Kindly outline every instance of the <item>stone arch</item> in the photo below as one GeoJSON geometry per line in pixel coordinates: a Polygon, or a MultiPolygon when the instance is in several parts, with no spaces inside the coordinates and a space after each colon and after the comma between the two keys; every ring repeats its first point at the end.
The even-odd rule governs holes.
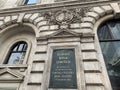
{"type": "Polygon", "coordinates": [[[11,15],[1,16],[0,19],[0,31],[4,30],[4,28],[8,27],[14,24],[18,24],[21,25],[21,24],[30,26],[30,27],[34,28],[37,35],[35,35],[39,37],[39,30],[38,29],[42,26],[46,25],[47,23],[47,22],[44,18],[44,17],[39,14],[41,13],[23,13],[21,14],[11,15]]]}
{"type": "Polygon", "coordinates": [[[83,17],[81,25],[81,27],[83,30],[86,29],[90,29],[92,33],[95,33],[95,39],[94,41],[97,53],[98,58],[101,66],[102,67],[101,69],[101,73],[103,73],[103,77],[105,81],[103,81],[103,85],[104,85],[106,90],[112,90],[112,89],[109,79],[107,72],[106,66],[105,63],[101,49],[100,44],[97,42],[99,42],[97,34],[97,29],[101,23],[109,19],[113,19],[112,18],[116,16],[114,15],[118,16],[116,15],[120,13],[118,12],[120,9],[116,9],[116,7],[118,6],[119,7],[118,3],[116,3],[117,6],[114,6],[113,8],[112,3],[111,4],[96,6],[97,7],[92,7],[86,14],[85,12],[85,17],[83,17]]]}
{"type": "MultiPolygon", "coordinates": [[[[45,29],[49,29],[48,28],[51,29],[48,26],[47,28],[48,23],[48,22],[43,15],[40,14],[42,13],[37,13],[38,12],[34,13],[24,13],[12,15],[2,16],[0,18],[0,30],[2,30],[8,26],[9,26],[16,23],[20,24],[23,23],[29,23],[33,25],[38,29],[37,33],[39,33],[39,30],[45,29]]],[[[106,16],[106,15],[115,14],[113,13],[117,11],[114,10],[114,6],[113,8],[110,4],[108,5],[104,5],[93,7],[86,13],[84,14],[86,15],[82,18],[81,22],[82,20],[82,23],[80,23],[80,28],[83,29],[89,29],[90,31],[94,29],[93,28],[95,24],[100,18],[106,16]]],[[[51,28],[55,28],[56,28],[57,30],[58,26],[51,26],[51,28]]]]}
{"type": "Polygon", "coordinates": [[[27,13],[29,14],[25,14],[23,17],[23,22],[27,22],[31,23],[37,27],[38,29],[42,26],[46,25],[47,24],[47,20],[44,19],[46,18],[39,13],[27,13]]]}
{"type": "Polygon", "coordinates": [[[1,32],[0,37],[0,49],[2,50],[1,53],[0,57],[1,55],[0,59],[1,59],[0,63],[3,63],[7,56],[12,45],[17,42],[19,41],[23,41],[27,42],[28,46],[28,49],[26,54],[27,56],[25,58],[25,62],[23,62],[24,64],[28,61],[29,55],[29,54],[33,54],[30,52],[36,48],[36,45],[35,34],[34,30],[31,29],[34,29],[26,25],[22,26],[18,25],[14,24],[16,25],[12,25],[6,28],[1,32]]]}
{"type": "Polygon", "coordinates": [[[81,28],[83,29],[87,28],[88,30],[88,28],[92,30],[93,30],[95,23],[101,18],[108,15],[113,15],[115,11],[114,8],[111,7],[111,5],[105,5],[103,6],[99,6],[91,8],[85,15],[86,16],[82,18],[81,28]]]}
{"type": "Polygon", "coordinates": [[[5,27],[15,23],[20,23],[24,22],[22,23],[26,22],[30,23],[34,25],[38,28],[43,25],[47,24],[47,22],[44,18],[44,17],[39,14],[41,13],[25,13],[27,14],[22,13],[22,14],[11,15],[3,16],[0,17],[0,29],[6,28],[5,27]]]}

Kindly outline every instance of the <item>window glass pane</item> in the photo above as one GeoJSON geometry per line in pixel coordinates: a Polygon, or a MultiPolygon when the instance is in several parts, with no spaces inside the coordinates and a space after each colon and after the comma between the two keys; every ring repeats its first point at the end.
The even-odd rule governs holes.
{"type": "Polygon", "coordinates": [[[12,53],[10,56],[9,60],[7,64],[20,64],[21,63],[20,59],[21,60],[24,58],[25,54],[26,53],[12,53]]]}
{"type": "Polygon", "coordinates": [[[13,51],[17,51],[18,47],[17,45],[13,50],[13,51]]]}
{"type": "Polygon", "coordinates": [[[26,4],[32,4],[37,2],[37,0],[28,0],[28,3],[26,4]]]}
{"type": "Polygon", "coordinates": [[[103,25],[105,26],[100,27],[98,31],[98,36],[100,40],[105,40],[113,38],[112,37],[110,33],[109,29],[107,25],[103,25]]]}
{"type": "Polygon", "coordinates": [[[20,44],[19,47],[18,51],[22,51],[24,44],[20,44]]]}
{"type": "Polygon", "coordinates": [[[23,42],[19,42],[14,45],[13,46],[11,50],[9,55],[7,56],[9,56],[7,60],[6,64],[22,64],[23,59],[24,59],[27,47],[27,43],[22,41],[23,42]]]}
{"type": "Polygon", "coordinates": [[[116,41],[112,42],[101,42],[101,47],[105,61],[108,72],[110,79],[113,89],[114,90],[120,90],[120,41],[116,41]]]}
{"type": "Polygon", "coordinates": [[[27,49],[27,44],[24,44],[23,51],[26,51],[27,49]]]}
{"type": "Polygon", "coordinates": [[[111,22],[109,23],[110,29],[115,40],[116,39],[120,39],[120,22],[111,22]]]}

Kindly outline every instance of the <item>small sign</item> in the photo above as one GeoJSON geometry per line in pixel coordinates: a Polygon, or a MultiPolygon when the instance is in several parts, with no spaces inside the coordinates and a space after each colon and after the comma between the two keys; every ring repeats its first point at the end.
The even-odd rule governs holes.
{"type": "Polygon", "coordinates": [[[49,88],[53,88],[58,89],[56,88],[61,89],[77,89],[76,73],[76,68],[75,57],[75,53],[74,49],[55,49],[54,51],[53,49],[52,61],[51,68],[50,79],[49,84],[49,88]]]}

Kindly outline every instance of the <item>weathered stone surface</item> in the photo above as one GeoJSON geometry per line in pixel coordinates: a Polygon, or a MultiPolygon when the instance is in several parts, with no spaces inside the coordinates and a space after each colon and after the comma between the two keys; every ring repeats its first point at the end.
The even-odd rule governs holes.
{"type": "Polygon", "coordinates": [[[47,56],[46,58],[46,54],[35,54],[34,59],[35,60],[46,60],[47,56]]]}
{"type": "Polygon", "coordinates": [[[93,24],[92,23],[84,22],[86,23],[82,23],[80,24],[81,28],[93,28],[93,24]]]}
{"type": "Polygon", "coordinates": [[[84,62],[84,70],[87,72],[100,72],[101,70],[99,62],[95,61],[97,62],[93,61],[95,62],[84,62]]]}
{"type": "Polygon", "coordinates": [[[64,43],[65,42],[70,43],[68,42],[76,41],[77,42],[78,41],[79,43],[80,39],[81,38],[77,38],[70,37],[66,38],[63,38],[65,39],[59,38],[49,39],[49,41],[47,41],[52,43],[53,41],[54,43],[57,42],[55,43],[59,42],[64,43]]]}
{"type": "Polygon", "coordinates": [[[92,31],[93,30],[89,28],[85,28],[79,29],[80,28],[76,29],[70,29],[73,31],[77,33],[91,33],[92,31]]]}
{"type": "Polygon", "coordinates": [[[100,16],[98,15],[100,14],[98,14],[94,12],[89,12],[85,14],[88,16],[93,17],[97,20],[100,16]]]}
{"type": "Polygon", "coordinates": [[[58,29],[58,25],[50,25],[49,28],[50,26],[50,30],[58,29]]]}
{"type": "Polygon", "coordinates": [[[17,20],[18,19],[18,15],[13,15],[12,18],[12,20],[17,20]]]}
{"type": "Polygon", "coordinates": [[[4,18],[5,17],[0,17],[0,20],[3,20],[4,18]]]}
{"type": "Polygon", "coordinates": [[[36,52],[46,52],[47,50],[47,46],[43,45],[38,46],[36,48],[36,52]]]}
{"type": "Polygon", "coordinates": [[[8,0],[0,0],[0,8],[2,8],[6,2],[8,0]]]}
{"type": "Polygon", "coordinates": [[[2,30],[5,26],[4,21],[0,21],[0,27],[2,30]]]}
{"type": "Polygon", "coordinates": [[[31,16],[33,14],[26,14],[24,17],[25,22],[27,20],[28,22],[28,20],[31,16]]]}
{"type": "Polygon", "coordinates": [[[28,90],[33,90],[33,89],[37,90],[41,90],[41,86],[40,85],[36,85],[32,84],[34,85],[29,85],[28,88],[28,90]]]}
{"type": "Polygon", "coordinates": [[[56,32],[54,31],[42,31],[41,33],[40,31],[40,36],[43,36],[50,35],[56,32]]]}
{"type": "Polygon", "coordinates": [[[39,29],[40,31],[49,30],[49,26],[41,26],[39,29]]]}
{"type": "Polygon", "coordinates": [[[43,4],[47,4],[54,3],[54,0],[41,0],[42,5],[43,4]]]}
{"type": "Polygon", "coordinates": [[[39,13],[34,13],[30,18],[30,22],[33,22],[34,18],[35,20],[39,15],[39,13]]]}
{"type": "Polygon", "coordinates": [[[4,20],[5,23],[11,22],[11,17],[10,16],[6,16],[4,20]]]}
{"type": "Polygon", "coordinates": [[[90,85],[94,84],[93,85],[95,84],[98,85],[103,84],[101,73],[87,73],[85,75],[87,85],[88,84],[92,84],[90,85]]]}
{"type": "Polygon", "coordinates": [[[82,17],[82,22],[89,22],[94,24],[96,20],[94,19],[96,18],[90,17],[84,17],[83,19],[82,17]]]}
{"type": "Polygon", "coordinates": [[[0,21],[0,26],[4,24],[4,22],[2,21],[0,21]]]}
{"type": "Polygon", "coordinates": [[[92,85],[94,86],[87,86],[87,90],[104,90],[106,89],[102,86],[96,86],[92,85]]]}
{"type": "Polygon", "coordinates": [[[41,71],[44,71],[44,63],[36,62],[34,63],[33,64],[31,72],[32,71],[39,71],[37,72],[41,71]]]}
{"type": "Polygon", "coordinates": [[[101,16],[102,16],[106,13],[105,12],[101,7],[95,7],[94,6],[93,11],[97,13],[101,16]]]}
{"type": "Polygon", "coordinates": [[[85,38],[81,38],[81,42],[84,43],[93,43],[94,41],[94,39],[89,37],[90,38],[86,37],[85,38]]]}
{"type": "Polygon", "coordinates": [[[95,48],[94,43],[82,43],[81,45],[81,49],[84,50],[95,50],[95,48]]]}
{"type": "MultiPolygon", "coordinates": [[[[20,72],[24,75],[25,75],[23,82],[20,83],[22,84],[14,83],[4,83],[0,83],[0,88],[3,84],[3,86],[9,85],[8,86],[17,87],[21,90],[33,90],[33,88],[36,90],[48,90],[49,82],[50,71],[48,69],[50,68],[51,62],[51,58],[53,49],[65,49],[74,48],[75,50],[75,56],[77,71],[77,80],[78,90],[111,90],[111,88],[109,84],[109,80],[106,73],[107,73],[103,62],[105,62],[101,59],[102,53],[97,54],[100,50],[101,49],[97,48],[96,43],[99,45],[97,40],[96,39],[93,34],[96,36],[95,29],[96,22],[99,23],[99,19],[110,15],[114,15],[113,11],[119,15],[120,14],[119,10],[120,10],[118,3],[110,3],[113,1],[107,1],[107,4],[101,4],[97,6],[96,3],[99,4],[98,2],[94,2],[94,4],[90,3],[88,3],[89,5],[84,4],[80,3],[81,6],[79,6],[76,0],[77,4],[73,4],[65,2],[60,2],[56,4],[48,4],[54,2],[50,0],[44,0],[40,2],[43,4],[44,2],[44,5],[33,5],[21,6],[17,7],[16,6],[18,5],[20,1],[22,2],[22,0],[16,2],[16,0],[9,0],[8,4],[5,3],[5,0],[1,4],[2,0],[0,0],[0,7],[4,6],[4,4],[6,4],[5,8],[10,7],[15,7],[17,8],[1,10],[0,22],[0,26],[1,30],[0,33],[0,49],[2,53],[2,56],[0,53],[0,64],[1,62],[0,68],[6,68],[2,64],[5,59],[6,55],[9,50],[4,49],[7,47],[8,49],[9,44],[13,44],[9,41],[11,41],[15,42],[24,40],[28,43],[28,47],[29,49],[27,52],[27,56],[25,56],[25,63],[23,63],[27,66],[25,67],[21,64],[17,65],[23,69],[15,68],[14,69],[14,70],[20,72]],[[58,20],[57,23],[49,23],[47,22],[51,19],[47,19],[43,14],[45,12],[49,12],[50,14],[55,11],[56,13],[58,9],[60,11],[58,15],[60,15],[58,20]],[[71,19],[68,15],[67,19],[65,15],[63,14],[67,15],[67,14],[63,12],[67,12],[72,11],[69,9],[73,9],[72,14],[75,17],[71,19]],[[68,34],[61,32],[63,33],[53,34],[62,30],[66,30],[70,32],[74,32],[77,34],[67,33],[68,34]],[[83,7],[82,11],[86,6],[88,10],[84,10],[81,14],[80,11],[76,8],[79,7],[83,7]],[[73,20],[78,14],[79,19],[77,23],[73,20]],[[39,32],[37,38],[36,37],[35,32],[39,32]],[[66,21],[63,19],[68,20],[68,21],[67,25],[66,25],[66,21]],[[74,8],[75,10],[77,9],[79,11],[74,12],[74,8]],[[20,23],[16,23],[17,20],[18,22],[20,18],[20,23]],[[68,27],[62,28],[60,27],[65,26],[65,25],[68,27]],[[69,21],[69,18],[73,22],[68,22],[69,21]],[[80,34],[80,37],[75,35],[80,34]],[[14,27],[14,26],[19,28],[11,28],[14,27]],[[25,28],[25,26],[29,27],[30,28],[25,28]],[[90,11],[89,8],[93,8],[90,11]],[[44,36],[46,38],[40,38],[44,36]],[[64,3],[64,8],[62,7],[63,5],[64,3]],[[67,36],[71,35],[71,37],[67,36]],[[101,66],[101,62],[103,63],[101,66]],[[85,14],[85,16],[83,15],[82,14],[85,14]],[[25,34],[21,34],[24,33],[25,31],[25,34]],[[6,47],[2,46],[5,45],[6,47]],[[24,71],[27,70],[27,72],[24,71]],[[15,34],[15,39],[14,37],[15,34]]],[[[10,65],[11,68],[15,67],[15,65],[10,65]]],[[[52,15],[54,16],[54,18],[58,16],[52,15]]],[[[6,74],[4,74],[5,76],[8,77],[6,74]]],[[[50,18],[53,19],[53,17],[50,18]]],[[[54,89],[49,89],[52,90],[54,89]]]]}
{"type": "Polygon", "coordinates": [[[80,23],[74,23],[69,26],[72,28],[80,28],[80,23]]]}
{"type": "Polygon", "coordinates": [[[6,1],[3,8],[12,8],[17,6],[17,1],[19,0],[14,0],[14,2],[10,0],[4,0],[6,1]]]}
{"type": "Polygon", "coordinates": [[[37,26],[38,27],[42,26],[47,24],[47,21],[42,21],[38,23],[37,26]]]}
{"type": "Polygon", "coordinates": [[[119,7],[118,3],[112,3],[110,4],[113,9],[114,9],[115,13],[120,13],[120,5],[119,7]]]}
{"type": "Polygon", "coordinates": [[[83,60],[92,60],[97,59],[96,54],[96,52],[83,52],[83,60]]]}
{"type": "Polygon", "coordinates": [[[38,22],[39,22],[45,19],[43,18],[45,17],[38,17],[40,18],[36,18],[34,21],[35,26],[38,22]]]}
{"type": "Polygon", "coordinates": [[[105,6],[107,5],[103,6],[101,6],[105,11],[105,13],[111,13],[113,10],[111,6],[109,5],[105,6]]]}
{"type": "Polygon", "coordinates": [[[32,73],[29,79],[29,82],[32,83],[41,83],[43,78],[42,79],[42,74],[36,73],[32,73]]]}

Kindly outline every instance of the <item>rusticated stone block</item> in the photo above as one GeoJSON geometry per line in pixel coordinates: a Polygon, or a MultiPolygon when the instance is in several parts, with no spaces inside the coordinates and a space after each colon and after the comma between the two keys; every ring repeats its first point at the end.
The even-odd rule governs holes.
{"type": "Polygon", "coordinates": [[[85,15],[87,16],[94,17],[96,20],[100,17],[99,14],[98,14],[95,12],[89,12],[85,15]]]}

